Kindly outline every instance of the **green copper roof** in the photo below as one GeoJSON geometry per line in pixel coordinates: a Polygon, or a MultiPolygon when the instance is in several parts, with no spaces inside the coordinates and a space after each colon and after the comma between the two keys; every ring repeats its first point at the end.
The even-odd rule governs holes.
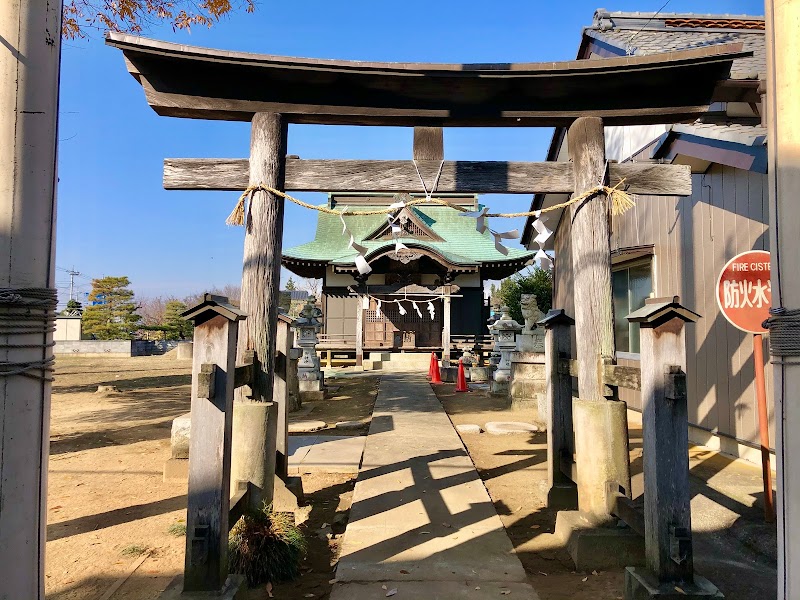
{"type": "MultiPolygon", "coordinates": [[[[534,253],[510,247],[506,256],[495,248],[494,239],[487,230],[483,235],[476,230],[476,219],[463,216],[453,209],[439,206],[425,206],[411,208],[419,218],[445,241],[422,240],[408,237],[399,237],[400,241],[409,246],[428,248],[438,253],[451,263],[459,265],[472,265],[488,262],[518,261],[533,257],[534,253]]],[[[282,251],[285,258],[328,262],[339,265],[353,265],[356,252],[349,248],[349,238],[342,235],[342,223],[338,216],[318,212],[317,230],[313,241],[282,251]]],[[[377,253],[394,245],[394,241],[380,240],[362,241],[387,221],[385,215],[345,216],[346,222],[356,242],[368,248],[366,255],[367,260],[377,253]]],[[[373,207],[358,206],[356,210],[365,210],[373,207]]]]}

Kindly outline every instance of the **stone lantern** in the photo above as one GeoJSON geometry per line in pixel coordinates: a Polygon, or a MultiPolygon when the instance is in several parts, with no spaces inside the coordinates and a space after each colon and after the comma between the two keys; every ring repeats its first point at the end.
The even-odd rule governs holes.
{"type": "Polygon", "coordinates": [[[316,354],[317,334],[322,325],[318,318],[322,316],[322,311],[315,306],[316,300],[315,296],[310,296],[300,313],[298,318],[292,322],[291,327],[298,330],[297,344],[302,350],[302,355],[298,361],[298,371],[299,391],[303,400],[313,400],[322,399],[324,392],[324,376],[320,368],[320,361],[316,354]]]}
{"type": "Polygon", "coordinates": [[[501,357],[497,343],[497,339],[492,328],[494,324],[499,318],[496,313],[499,308],[495,307],[492,311],[487,323],[487,328],[492,336],[493,338],[493,345],[488,360],[489,369],[496,370],[501,358],[501,357]]]}
{"type": "Polygon", "coordinates": [[[508,307],[501,307],[502,316],[490,325],[489,329],[494,339],[494,349],[500,353],[500,361],[494,374],[490,390],[494,394],[508,394],[510,389],[511,369],[511,354],[516,351],[516,335],[524,328],[510,316],[508,307]]]}

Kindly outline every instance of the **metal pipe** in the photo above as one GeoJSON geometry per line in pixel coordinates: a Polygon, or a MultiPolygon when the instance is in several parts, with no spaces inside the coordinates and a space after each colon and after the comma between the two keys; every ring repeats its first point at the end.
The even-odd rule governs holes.
{"type": "Polygon", "coordinates": [[[763,334],[754,334],[753,338],[754,346],[755,382],[759,423],[759,429],[762,460],[762,472],[764,491],[764,514],[766,522],[773,522],[775,518],[772,490],[770,454],[769,431],[765,384],[763,349],[763,334]]]}

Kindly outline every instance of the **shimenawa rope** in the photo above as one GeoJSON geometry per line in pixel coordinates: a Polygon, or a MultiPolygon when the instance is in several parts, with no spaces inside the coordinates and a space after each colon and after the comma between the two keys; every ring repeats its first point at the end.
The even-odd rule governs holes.
{"type": "MultiPolygon", "coordinates": [[[[262,184],[247,187],[241,195],[234,209],[226,220],[226,224],[232,226],[240,226],[244,225],[248,204],[252,199],[252,195],[259,191],[270,193],[290,201],[302,207],[337,216],[366,216],[390,214],[398,209],[393,208],[347,211],[345,215],[342,210],[336,210],[323,206],[316,206],[293,197],[279,190],[262,184]]],[[[490,218],[510,218],[535,216],[539,212],[544,213],[564,208],[576,203],[603,193],[610,199],[612,215],[619,215],[636,205],[631,196],[619,188],[626,179],[622,179],[612,187],[602,185],[591,189],[565,202],[536,211],[530,211],[511,213],[488,213],[483,216],[490,218]]],[[[442,199],[425,197],[411,200],[405,203],[405,207],[426,204],[445,206],[459,212],[472,212],[467,208],[454,204],[442,199]]]]}
{"type": "MultiPolygon", "coordinates": [[[[12,311],[0,313],[0,336],[27,335],[45,335],[54,331],[55,308],[57,303],[57,290],[50,288],[0,288],[0,307],[12,311]]],[[[54,357],[50,356],[39,360],[29,361],[14,361],[0,362],[0,378],[20,375],[46,381],[53,381],[49,374],[53,369],[54,357]]],[[[0,349],[43,349],[55,346],[54,342],[43,342],[24,344],[0,343],[0,349]]]]}
{"type": "Polygon", "coordinates": [[[789,356],[793,357],[800,356],[800,309],[788,309],[780,307],[770,309],[770,316],[762,325],[769,330],[770,350],[771,355],[784,357],[789,356]]]}

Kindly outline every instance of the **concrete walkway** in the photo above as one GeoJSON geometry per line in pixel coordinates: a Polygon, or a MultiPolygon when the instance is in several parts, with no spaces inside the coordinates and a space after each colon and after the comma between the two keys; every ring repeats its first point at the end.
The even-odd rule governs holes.
{"type": "Polygon", "coordinates": [[[480,478],[449,419],[423,376],[409,373],[382,376],[344,541],[331,600],[357,600],[386,597],[396,588],[396,598],[423,598],[427,600],[468,598],[478,600],[504,595],[527,600],[538,600],[480,478]]]}

